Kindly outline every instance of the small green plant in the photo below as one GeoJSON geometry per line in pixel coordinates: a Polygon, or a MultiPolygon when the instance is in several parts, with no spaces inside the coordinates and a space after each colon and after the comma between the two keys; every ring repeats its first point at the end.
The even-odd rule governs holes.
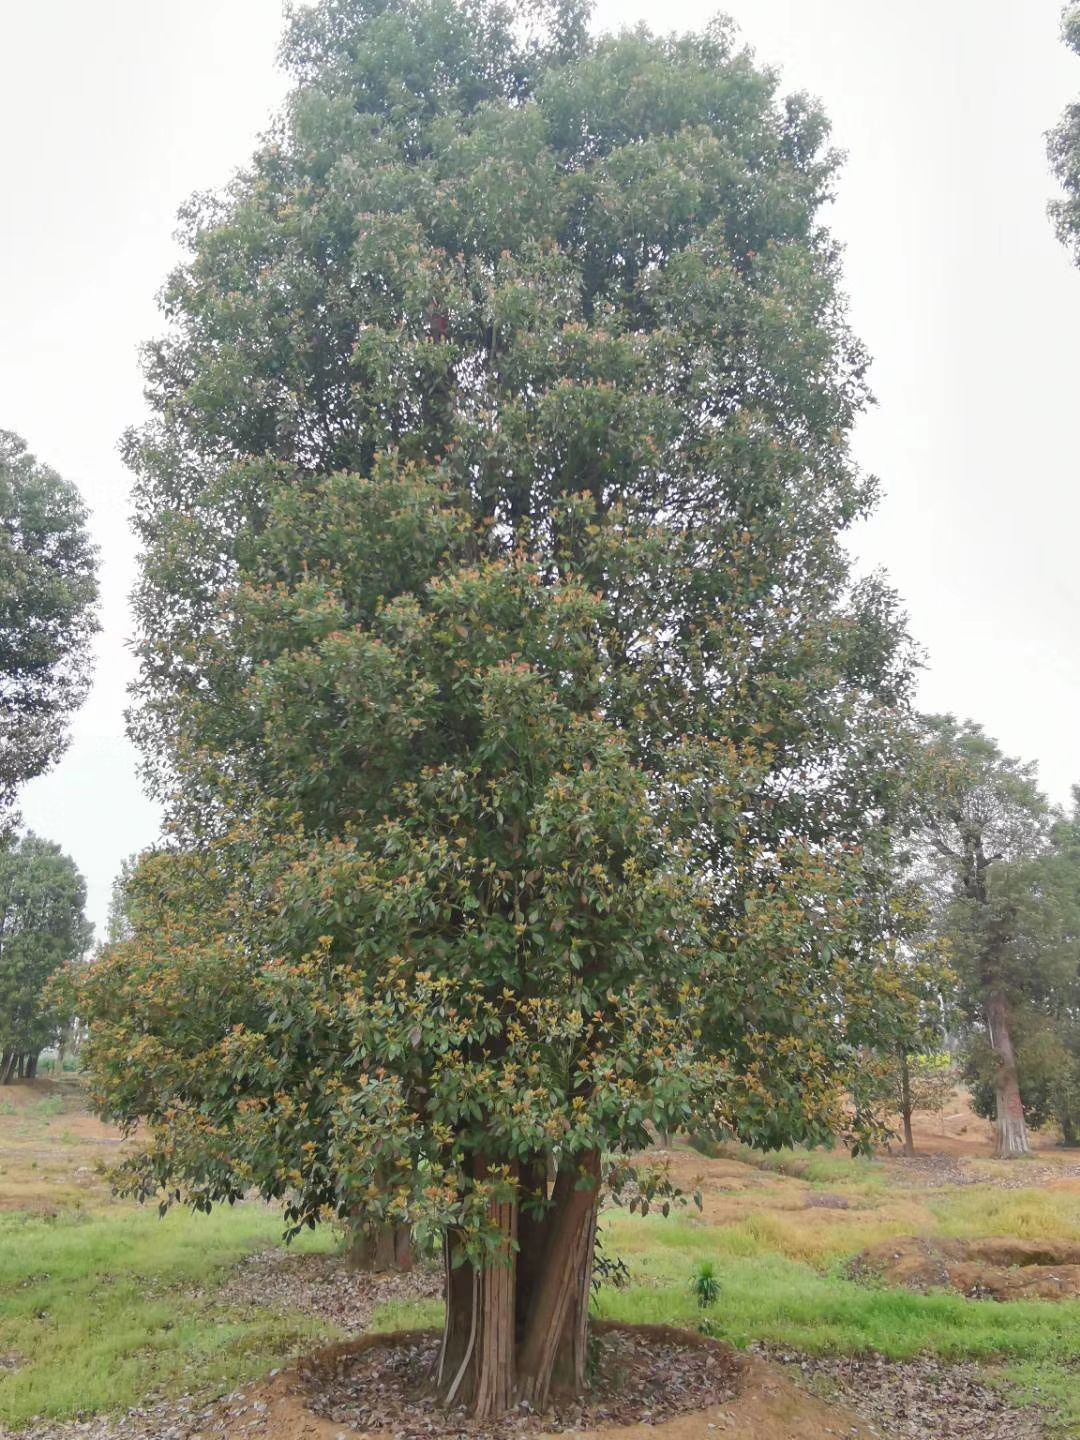
{"type": "Polygon", "coordinates": [[[700,1308],[707,1309],[715,1304],[720,1294],[720,1285],[714,1262],[704,1259],[697,1266],[691,1280],[691,1291],[695,1297],[700,1308]]]}
{"type": "Polygon", "coordinates": [[[36,1110],[39,1115],[50,1117],[60,1115],[63,1111],[63,1100],[58,1096],[44,1098],[37,1103],[36,1110]]]}
{"type": "Polygon", "coordinates": [[[14,1116],[16,1113],[16,1108],[13,1102],[9,1100],[0,1101],[0,1115],[9,1116],[14,1116]]]}

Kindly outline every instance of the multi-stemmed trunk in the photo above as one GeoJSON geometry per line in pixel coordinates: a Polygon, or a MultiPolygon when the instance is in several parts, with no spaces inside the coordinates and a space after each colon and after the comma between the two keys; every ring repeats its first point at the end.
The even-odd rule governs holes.
{"type": "Polygon", "coordinates": [[[1030,1150],[1018,1078],[1016,1059],[1012,1043],[1008,1002],[1002,990],[993,990],[987,998],[986,1015],[990,1038],[996,1061],[995,1082],[996,1114],[995,1137],[995,1155],[1001,1158],[1012,1158],[1029,1154],[1030,1150]]]}
{"type": "Polygon", "coordinates": [[[494,1201],[488,1216],[502,1239],[493,1257],[481,1267],[473,1265],[463,1254],[459,1237],[451,1235],[446,1241],[446,1320],[435,1383],[438,1395],[447,1406],[465,1404],[476,1417],[490,1418],[520,1403],[541,1411],[553,1394],[578,1394],[585,1384],[588,1308],[599,1198],[600,1155],[595,1151],[563,1160],[548,1198],[544,1162],[515,1168],[524,1205],[515,1200],[494,1201]]]}

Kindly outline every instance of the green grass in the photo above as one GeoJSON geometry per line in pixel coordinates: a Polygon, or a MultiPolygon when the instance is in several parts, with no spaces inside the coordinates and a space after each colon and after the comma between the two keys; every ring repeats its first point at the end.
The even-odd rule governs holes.
{"type": "Polygon", "coordinates": [[[1013,1190],[971,1186],[962,1189],[937,1193],[928,1199],[928,1206],[937,1219],[940,1234],[952,1238],[969,1239],[989,1236],[1021,1239],[1074,1240],[1080,1237],[1080,1192],[1072,1190],[1052,1190],[1029,1188],[1013,1190]]]}
{"type": "MultiPolygon", "coordinates": [[[[117,1211],[90,1217],[68,1216],[58,1219],[25,1215],[0,1217],[0,1352],[14,1352],[22,1362],[17,1370],[0,1374],[0,1424],[19,1425],[38,1415],[63,1417],[82,1411],[112,1410],[139,1403],[151,1395],[225,1388],[264,1371],[290,1353],[335,1337],[333,1330],[304,1315],[291,1316],[251,1307],[232,1309],[198,1293],[212,1290],[219,1275],[248,1252],[280,1241],[281,1218],[258,1206],[242,1206],[203,1217],[177,1211],[161,1221],[152,1211],[117,1211]]],[[[329,1248],[334,1238],[330,1233],[299,1242],[306,1248],[329,1248]]]]}

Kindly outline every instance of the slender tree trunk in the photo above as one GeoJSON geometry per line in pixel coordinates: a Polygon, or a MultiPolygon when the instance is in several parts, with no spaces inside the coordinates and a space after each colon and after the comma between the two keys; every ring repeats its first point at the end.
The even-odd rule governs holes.
{"type": "Polygon", "coordinates": [[[899,1052],[901,1085],[901,1108],[904,1136],[904,1154],[910,1157],[915,1155],[912,1127],[912,1102],[910,1082],[910,1072],[908,1054],[902,1046],[899,1052]]]}
{"type": "Polygon", "coordinates": [[[25,1077],[30,1080],[36,1079],[38,1062],[40,1051],[26,1056],[25,1077]]]}
{"type": "Polygon", "coordinates": [[[26,1057],[24,1053],[20,1052],[17,1057],[16,1070],[16,1077],[21,1081],[24,1077],[24,1072],[26,1057]]]}
{"type": "Polygon", "coordinates": [[[1019,1087],[1016,1062],[1010,1034],[1008,1003],[1002,991],[993,991],[988,998],[986,1012],[991,1043],[997,1058],[997,1068],[995,1077],[996,1115],[995,1155],[1000,1158],[1012,1158],[1029,1154],[1030,1150],[1019,1087]]]}
{"type": "Polygon", "coordinates": [[[1065,1147],[1072,1148],[1076,1147],[1080,1138],[1077,1133],[1075,1121],[1071,1112],[1066,1109],[1061,1117],[1062,1142],[1065,1147]]]}
{"type": "Polygon", "coordinates": [[[0,1061],[0,1085],[6,1085],[11,1083],[17,1058],[16,1052],[10,1049],[4,1051],[0,1061]]]}

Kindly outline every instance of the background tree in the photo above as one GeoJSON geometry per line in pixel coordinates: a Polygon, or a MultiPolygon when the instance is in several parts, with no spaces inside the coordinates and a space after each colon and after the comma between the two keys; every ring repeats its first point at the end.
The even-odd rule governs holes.
{"type": "Polygon", "coordinates": [[[298,83],[281,124],[224,196],[196,199],[186,214],[190,257],[164,292],[170,331],[146,356],[152,423],[127,439],[145,560],[137,603],[141,665],[136,732],[173,818],[175,846],[142,862],[124,891],[131,934],[105,952],[83,994],[98,1103],[149,1138],[132,1183],[204,1207],[255,1187],[300,1226],[325,1216],[433,1227],[445,1236],[447,1316],[438,1390],[484,1414],[581,1384],[602,1154],[628,1155],[680,1123],[772,1144],[842,1132],[856,1052],[850,1035],[895,951],[891,930],[872,928],[899,790],[910,655],[892,595],[878,579],[852,587],[840,532],[872,506],[875,487],[851,465],[846,436],[865,398],[865,357],[845,325],[836,249],[817,217],[836,171],[823,115],[802,97],[785,100],[721,24],[695,35],[588,37],[584,7],[556,6],[532,35],[534,12],[493,5],[327,0],[294,16],[282,52],[298,83]]]}
{"type": "MultiPolygon", "coordinates": [[[[1057,126],[1048,136],[1048,148],[1052,169],[1065,192],[1064,197],[1050,203],[1049,211],[1059,237],[1075,254],[1080,263],[1080,100],[1069,105],[1057,126]]],[[[1062,19],[1062,35],[1068,47],[1080,56],[1080,5],[1070,2],[1064,9],[1062,19]]]]}
{"type": "Polygon", "coordinates": [[[94,615],[96,553],[87,532],[87,513],[74,486],[34,459],[17,435],[0,430],[0,824],[20,785],[44,771],[64,749],[66,722],[85,696],[89,681],[90,641],[97,624],[94,615]]]}
{"type": "MultiPolygon", "coordinates": [[[[1046,848],[1016,875],[1015,941],[1023,982],[1016,999],[1013,1039],[1025,1119],[1035,1129],[1053,1121],[1061,1127],[1064,1144],[1076,1144],[1080,1126],[1080,799],[1074,791],[1073,814],[1056,818],[1046,848]]],[[[992,1058],[977,1037],[967,1061],[977,1113],[986,1114],[992,1086],[992,1058]]]]}
{"type": "Polygon", "coordinates": [[[937,895],[939,924],[960,978],[963,1004],[976,1027],[985,1027],[985,1041],[993,1057],[997,1154],[1005,1157],[1029,1153],[1014,1039],[1017,1013],[1045,972],[1056,925],[1040,884],[1050,840],[1052,813],[1034,778],[1034,767],[1003,755],[998,746],[975,724],[960,725],[950,717],[934,717],[928,721],[928,745],[939,766],[940,787],[927,828],[930,885],[937,895]]]}
{"type": "Polygon", "coordinates": [[[55,1041],[70,1019],[56,996],[49,993],[48,984],[62,969],[80,959],[89,944],[91,929],[84,915],[85,885],[72,860],[56,845],[29,834],[0,853],[0,1085],[17,1078],[34,1078],[40,1051],[55,1041]]]}

